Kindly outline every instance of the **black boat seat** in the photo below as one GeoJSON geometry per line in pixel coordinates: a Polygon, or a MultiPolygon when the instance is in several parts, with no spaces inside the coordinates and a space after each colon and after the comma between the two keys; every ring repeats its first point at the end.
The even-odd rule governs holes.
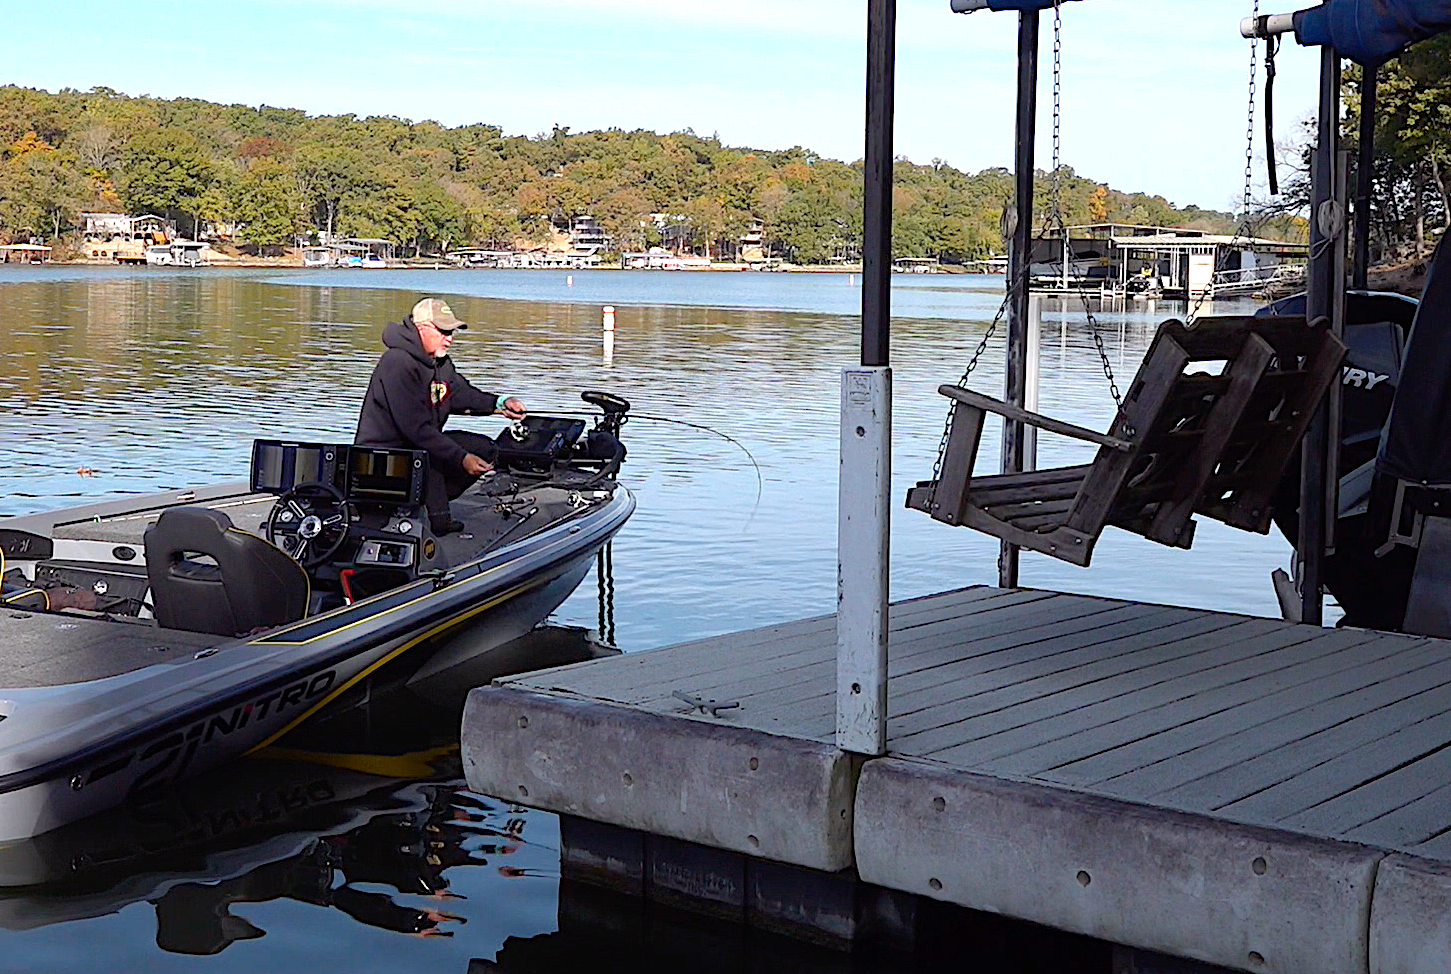
{"type": "Polygon", "coordinates": [[[293,559],[266,540],[235,528],[225,513],[204,507],[191,506],[167,509],[144,534],[145,556],[156,621],[164,628],[233,636],[298,620],[306,616],[312,588],[306,571],[293,559]]]}

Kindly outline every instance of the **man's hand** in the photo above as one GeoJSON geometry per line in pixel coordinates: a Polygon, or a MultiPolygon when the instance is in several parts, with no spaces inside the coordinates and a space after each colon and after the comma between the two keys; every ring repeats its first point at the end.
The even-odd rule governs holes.
{"type": "Polygon", "coordinates": [[[513,396],[506,399],[500,412],[507,418],[514,420],[522,419],[527,414],[528,410],[526,405],[520,398],[513,396]]]}
{"type": "Polygon", "coordinates": [[[463,466],[466,472],[476,476],[487,472],[493,469],[493,465],[474,454],[470,453],[466,453],[463,459],[463,466]]]}

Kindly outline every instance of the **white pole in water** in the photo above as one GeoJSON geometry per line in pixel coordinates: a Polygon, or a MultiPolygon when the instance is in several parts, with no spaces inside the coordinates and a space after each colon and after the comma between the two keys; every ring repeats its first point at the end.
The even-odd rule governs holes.
{"type": "Polygon", "coordinates": [[[607,366],[612,365],[615,337],[615,306],[604,306],[603,311],[603,364],[607,366]]]}
{"type": "Polygon", "coordinates": [[[572,275],[567,276],[567,286],[572,287],[574,283],[574,279],[572,275]]]}

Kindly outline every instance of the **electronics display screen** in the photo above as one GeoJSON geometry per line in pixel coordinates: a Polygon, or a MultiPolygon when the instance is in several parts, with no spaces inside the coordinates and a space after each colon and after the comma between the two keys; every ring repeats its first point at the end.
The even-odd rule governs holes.
{"type": "Polygon", "coordinates": [[[351,500],[365,500],[401,503],[421,503],[423,478],[415,475],[415,471],[421,471],[422,455],[416,451],[351,446],[347,448],[346,479],[346,495],[351,500]]]}
{"type": "Polygon", "coordinates": [[[320,444],[288,443],[280,441],[255,440],[253,449],[251,475],[251,487],[254,492],[283,493],[301,484],[328,479],[327,472],[334,447],[320,444]]]}

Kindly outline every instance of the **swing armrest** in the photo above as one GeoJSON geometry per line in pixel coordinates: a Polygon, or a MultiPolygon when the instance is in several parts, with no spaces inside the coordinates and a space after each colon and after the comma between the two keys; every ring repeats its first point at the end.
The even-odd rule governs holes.
{"type": "Polygon", "coordinates": [[[1133,448],[1130,442],[1071,424],[1061,422],[981,394],[953,385],[946,384],[939,386],[939,393],[960,403],[1000,415],[1050,432],[1093,443],[1119,451],[1127,452],[1133,448]]]}

